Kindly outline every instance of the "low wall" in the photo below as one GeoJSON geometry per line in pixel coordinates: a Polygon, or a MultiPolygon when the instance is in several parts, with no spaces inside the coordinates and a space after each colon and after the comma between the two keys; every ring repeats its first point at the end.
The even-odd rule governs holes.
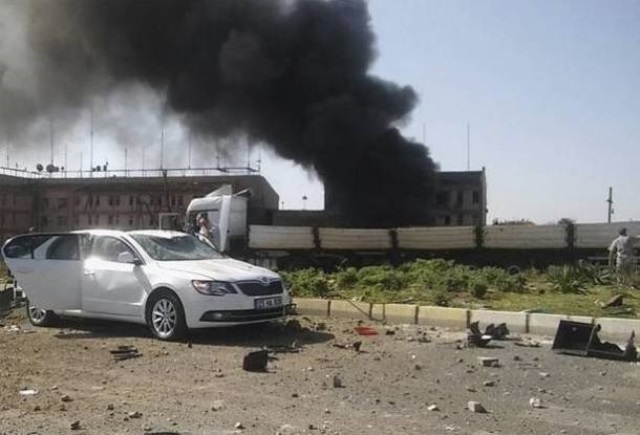
{"type": "Polygon", "coordinates": [[[481,329],[490,323],[496,324],[505,322],[511,332],[551,336],[555,335],[560,320],[569,320],[593,324],[600,324],[602,328],[598,335],[604,340],[626,340],[633,330],[640,334],[640,319],[595,318],[584,316],[577,316],[537,313],[484,310],[475,310],[460,308],[452,308],[433,306],[423,306],[408,304],[373,304],[343,300],[332,300],[296,298],[297,309],[299,314],[341,318],[350,318],[356,320],[383,321],[388,323],[446,327],[453,329],[465,330],[471,322],[478,321],[481,329]]]}

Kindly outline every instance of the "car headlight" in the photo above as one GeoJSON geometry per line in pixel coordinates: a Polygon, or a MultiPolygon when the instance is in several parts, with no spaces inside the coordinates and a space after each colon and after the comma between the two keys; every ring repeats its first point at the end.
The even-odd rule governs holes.
{"type": "Polygon", "coordinates": [[[209,281],[193,280],[192,283],[193,286],[196,291],[204,295],[219,296],[224,296],[227,294],[236,294],[237,292],[230,283],[226,282],[216,281],[209,281]]]}

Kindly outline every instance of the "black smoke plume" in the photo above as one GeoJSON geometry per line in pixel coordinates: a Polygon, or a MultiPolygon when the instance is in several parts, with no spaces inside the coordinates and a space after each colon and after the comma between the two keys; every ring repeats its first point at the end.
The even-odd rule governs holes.
{"type": "Polygon", "coordinates": [[[167,111],[178,118],[194,132],[205,137],[226,137],[242,132],[273,147],[281,155],[317,172],[327,190],[327,207],[339,211],[341,224],[357,226],[397,226],[428,223],[435,167],[425,146],[405,139],[395,126],[409,115],[417,100],[414,90],[374,77],[368,73],[375,56],[375,41],[365,0],[32,0],[28,2],[27,36],[37,63],[40,105],[47,108],[79,107],[97,95],[108,93],[125,84],[142,83],[165,97],[167,111]]]}

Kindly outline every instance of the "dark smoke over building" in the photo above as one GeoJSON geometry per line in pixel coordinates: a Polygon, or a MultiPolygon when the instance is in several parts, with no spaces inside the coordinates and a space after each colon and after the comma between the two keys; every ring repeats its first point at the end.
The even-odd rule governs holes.
{"type": "MultiPolygon", "coordinates": [[[[428,223],[435,167],[426,147],[403,137],[394,125],[407,117],[418,100],[414,91],[368,74],[376,54],[369,14],[364,0],[63,0],[49,1],[33,0],[26,3],[27,40],[34,53],[38,109],[15,103],[20,112],[0,111],[0,123],[10,120],[16,125],[35,112],[83,107],[98,96],[107,94],[124,85],[140,82],[164,96],[166,114],[177,117],[194,133],[208,139],[246,133],[252,140],[267,143],[281,155],[317,172],[336,202],[329,205],[339,211],[344,224],[358,226],[394,226],[428,223]]],[[[11,95],[17,102],[21,95],[11,95]]]]}

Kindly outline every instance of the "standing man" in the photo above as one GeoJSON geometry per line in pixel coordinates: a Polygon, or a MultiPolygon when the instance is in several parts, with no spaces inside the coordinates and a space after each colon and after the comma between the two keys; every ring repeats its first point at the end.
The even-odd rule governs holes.
{"type": "Polygon", "coordinates": [[[216,226],[211,224],[208,218],[206,213],[199,213],[196,219],[196,223],[198,228],[197,235],[207,240],[213,244],[217,249],[219,245],[219,241],[217,236],[218,230],[216,226]]]}
{"type": "Polygon", "coordinates": [[[616,259],[616,271],[618,283],[626,283],[633,270],[634,262],[633,254],[634,254],[633,244],[639,237],[628,236],[626,228],[622,228],[619,232],[619,236],[613,240],[609,247],[609,267],[613,265],[614,255],[616,259]]]}

